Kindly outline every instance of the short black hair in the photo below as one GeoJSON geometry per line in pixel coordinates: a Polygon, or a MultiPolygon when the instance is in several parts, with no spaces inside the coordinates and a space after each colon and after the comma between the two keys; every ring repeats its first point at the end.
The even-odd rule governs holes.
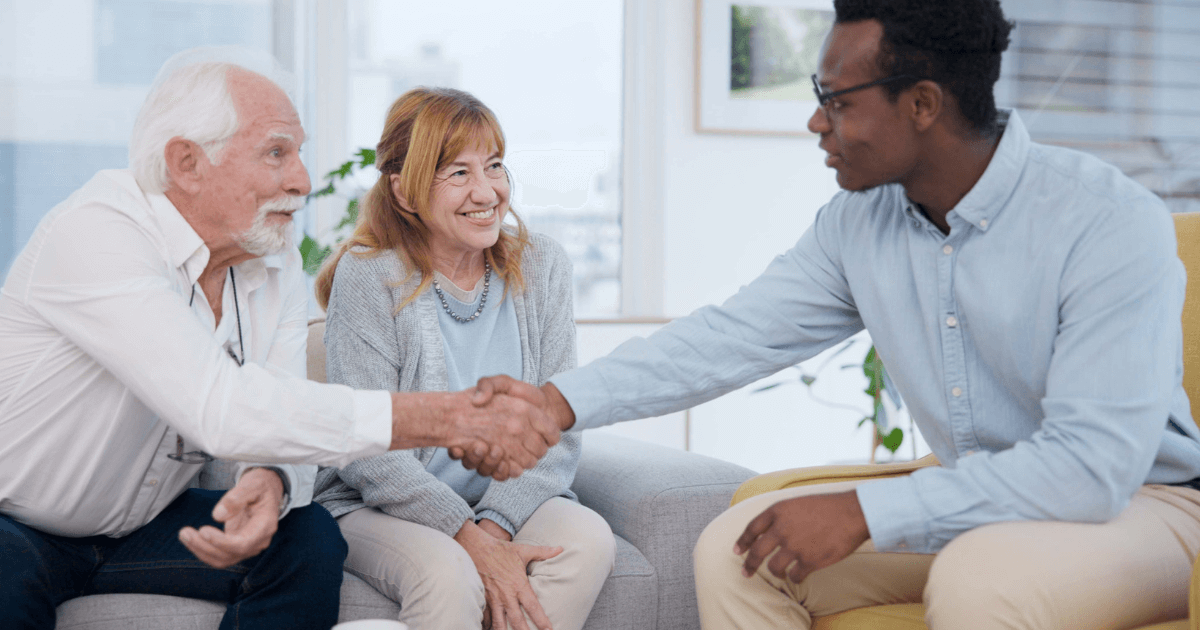
{"type": "MultiPolygon", "coordinates": [[[[1013,24],[1005,19],[998,0],[834,0],[837,23],[877,20],[883,27],[878,65],[884,76],[909,75],[935,81],[948,90],[957,101],[959,110],[975,131],[989,133],[996,131],[997,117],[993,89],[1000,75],[1001,53],[1007,49],[1013,24]]],[[[900,92],[914,84],[916,80],[890,82],[884,86],[893,101],[900,92]]]]}

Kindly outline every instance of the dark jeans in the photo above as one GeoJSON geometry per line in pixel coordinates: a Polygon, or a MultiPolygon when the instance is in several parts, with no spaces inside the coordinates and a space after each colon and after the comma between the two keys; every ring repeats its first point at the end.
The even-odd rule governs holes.
{"type": "Polygon", "coordinates": [[[185,526],[216,525],[210,514],[223,492],[189,489],[148,524],[123,538],[101,536],[70,538],[40,532],[0,515],[0,626],[6,628],[53,629],[57,606],[71,597],[107,593],[135,593],[162,594],[219,601],[229,604],[220,626],[222,630],[238,628],[309,628],[327,630],[337,622],[343,563],[348,550],[335,520],[317,504],[293,510],[282,520],[268,548],[259,555],[224,569],[215,569],[198,560],[178,539],[178,531],[185,526]]]}

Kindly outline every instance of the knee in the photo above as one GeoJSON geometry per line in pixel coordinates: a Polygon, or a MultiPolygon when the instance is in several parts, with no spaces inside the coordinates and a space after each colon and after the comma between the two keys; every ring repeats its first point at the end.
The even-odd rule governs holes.
{"type": "Polygon", "coordinates": [[[285,518],[280,521],[276,536],[288,555],[304,565],[304,570],[334,573],[340,574],[348,552],[348,548],[336,520],[321,506],[315,503],[304,507],[291,510],[285,518]]]}
{"type": "Polygon", "coordinates": [[[597,573],[603,572],[606,577],[615,564],[615,539],[610,527],[603,517],[588,508],[580,511],[569,522],[564,524],[565,530],[558,545],[563,547],[563,556],[576,558],[580,566],[594,568],[597,573]]]}
{"type": "Polygon", "coordinates": [[[434,547],[419,557],[426,559],[416,570],[416,579],[413,583],[415,591],[435,595],[448,601],[476,602],[481,611],[486,602],[483,584],[473,560],[464,548],[451,537],[443,537],[436,542],[424,541],[434,547]]]}
{"type": "Polygon", "coordinates": [[[742,564],[741,558],[733,553],[734,546],[744,527],[743,519],[737,517],[734,512],[727,510],[718,516],[703,529],[695,545],[693,552],[694,566],[698,580],[702,573],[734,571],[739,571],[742,564]]]}
{"type": "Polygon", "coordinates": [[[1019,571],[1005,570],[1006,558],[1013,552],[989,537],[989,529],[997,526],[987,526],[967,532],[959,536],[938,553],[932,564],[924,593],[928,621],[933,628],[971,627],[989,619],[1018,619],[1024,617],[1024,604],[1033,602],[1033,590],[1037,581],[1019,571]]]}

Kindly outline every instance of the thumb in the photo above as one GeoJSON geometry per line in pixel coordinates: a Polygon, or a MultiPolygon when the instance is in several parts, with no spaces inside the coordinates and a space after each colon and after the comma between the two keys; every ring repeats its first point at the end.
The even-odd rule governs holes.
{"type": "Polygon", "coordinates": [[[563,548],[559,546],[546,546],[526,545],[522,544],[518,546],[518,554],[526,565],[535,561],[546,560],[555,557],[563,552],[563,548]]]}
{"type": "Polygon", "coordinates": [[[489,403],[496,393],[493,380],[488,377],[480,378],[470,400],[473,405],[477,407],[482,407],[489,403]]]}
{"type": "Polygon", "coordinates": [[[247,508],[251,498],[249,491],[242,486],[238,485],[228,491],[223,495],[214,508],[212,515],[215,520],[222,523],[226,522],[240,514],[247,508]]]}

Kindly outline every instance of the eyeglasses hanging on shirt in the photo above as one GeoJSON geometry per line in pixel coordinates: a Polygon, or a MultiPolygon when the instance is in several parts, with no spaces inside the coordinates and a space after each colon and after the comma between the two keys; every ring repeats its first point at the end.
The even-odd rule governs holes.
{"type": "MultiPolygon", "coordinates": [[[[244,342],[240,317],[240,309],[237,295],[235,278],[233,268],[229,267],[229,274],[235,309],[235,316],[237,323],[238,339],[241,358],[233,351],[232,347],[226,347],[227,353],[240,367],[244,365],[245,356],[244,342]]],[[[184,440],[177,432],[176,443],[176,450],[174,454],[168,454],[167,458],[187,464],[203,464],[214,459],[211,455],[199,450],[184,452],[184,440]]],[[[190,308],[194,304],[195,292],[195,283],[193,283],[189,306],[190,308]]]]}

